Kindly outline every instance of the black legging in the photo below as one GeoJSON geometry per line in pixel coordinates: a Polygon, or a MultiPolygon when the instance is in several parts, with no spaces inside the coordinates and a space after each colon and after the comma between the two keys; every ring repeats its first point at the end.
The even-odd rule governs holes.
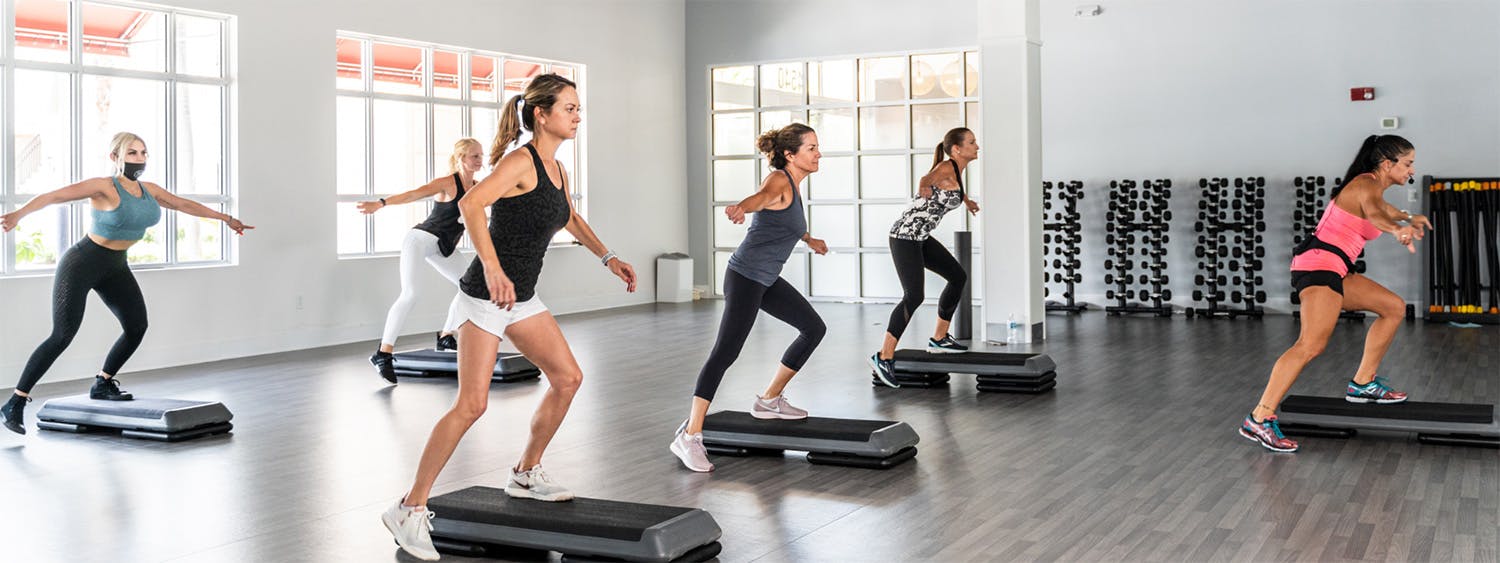
{"type": "Polygon", "coordinates": [[[768,288],[730,269],[726,269],[724,285],[725,305],[716,343],[698,377],[695,392],[696,397],[712,400],[726,370],[737,358],[760,310],[798,329],[800,334],[784,353],[780,364],[795,371],[800,369],[826,333],[825,324],[810,304],[789,282],[779,278],[768,288]]]}
{"type": "Polygon", "coordinates": [[[892,238],[889,244],[897,275],[903,290],[903,298],[891,314],[887,332],[898,339],[902,336],[912,316],[925,299],[924,290],[925,280],[924,269],[932,271],[945,279],[947,283],[939,298],[938,305],[939,319],[951,321],[968,277],[963,268],[942,244],[930,237],[920,241],[892,238]]]}
{"type": "Polygon", "coordinates": [[[104,248],[86,237],[62,255],[55,273],[53,296],[53,328],[49,337],[34,351],[24,369],[16,389],[29,394],[34,386],[71,342],[78,330],[84,315],[88,291],[94,290],[122,325],[123,333],[112,347],[102,367],[102,372],[114,376],[137,349],[147,329],[147,312],[140,289],[128,265],[125,252],[104,248]]]}

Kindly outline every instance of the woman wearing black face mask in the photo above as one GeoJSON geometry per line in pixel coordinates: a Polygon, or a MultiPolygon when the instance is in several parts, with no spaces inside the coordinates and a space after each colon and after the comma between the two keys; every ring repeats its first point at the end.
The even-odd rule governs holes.
{"type": "Polygon", "coordinates": [[[162,208],[181,211],[193,216],[221,220],[238,234],[253,228],[234,218],[193,201],[178,197],[155,184],[138,181],[145,168],[147,152],[144,142],[131,132],[116,133],[111,143],[110,158],[115,164],[116,176],[89,179],[34,198],[18,210],[0,216],[0,233],[12,230],[26,216],[49,205],[87,199],[91,202],[93,221],[89,235],[63,254],[54,274],[53,327],[51,335],[34,351],[23,371],[13,396],[0,409],[0,418],[7,429],[24,435],[23,416],[30,391],[72,340],[83,317],[88,291],[94,290],[122,324],[123,333],[111,349],[90,391],[90,398],[102,400],[130,400],[133,396],[120,390],[114,376],[139,345],[147,327],[146,311],[141,292],[126,260],[126,250],[144,237],[145,231],[160,220],[162,208]]]}

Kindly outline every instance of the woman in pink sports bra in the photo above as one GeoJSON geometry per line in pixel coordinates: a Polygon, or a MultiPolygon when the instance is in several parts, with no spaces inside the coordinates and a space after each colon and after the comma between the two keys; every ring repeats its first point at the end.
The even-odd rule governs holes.
{"type": "Polygon", "coordinates": [[[1368,331],[1361,365],[1345,389],[1347,402],[1388,404],[1406,401],[1406,393],[1393,391],[1376,372],[1404,316],[1405,300],[1369,278],[1349,270],[1354,258],[1358,257],[1367,242],[1378,238],[1382,232],[1391,233],[1397,241],[1415,254],[1414,240],[1420,240],[1431,225],[1426,216],[1409,214],[1385,202],[1382,192],[1391,187],[1407,183],[1413,176],[1414,146],[1397,135],[1370,135],[1364,142],[1314,231],[1314,236],[1294,250],[1291,281],[1301,300],[1301,331],[1298,339],[1276,362],[1259,403],[1242,422],[1239,433],[1273,451],[1295,452],[1298,444],[1282,435],[1274,411],[1305,366],[1322,352],[1342,310],[1375,312],[1378,316],[1368,331]]]}

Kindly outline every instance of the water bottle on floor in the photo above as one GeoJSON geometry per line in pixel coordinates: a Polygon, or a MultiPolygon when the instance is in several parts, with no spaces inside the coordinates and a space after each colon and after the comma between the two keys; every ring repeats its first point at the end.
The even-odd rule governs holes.
{"type": "Polygon", "coordinates": [[[1024,333],[1021,322],[1017,320],[1015,313],[1008,316],[1008,326],[1006,343],[1012,345],[1022,344],[1024,337],[1024,333]]]}

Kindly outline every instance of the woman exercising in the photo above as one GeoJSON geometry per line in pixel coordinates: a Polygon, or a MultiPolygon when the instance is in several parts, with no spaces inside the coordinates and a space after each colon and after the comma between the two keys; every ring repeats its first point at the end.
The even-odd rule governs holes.
{"type": "Polygon", "coordinates": [[[894,354],[900,338],[915,311],[924,301],[925,270],[930,270],[947,280],[939,299],[936,329],[927,346],[929,352],[947,353],[962,352],[968,349],[947,333],[968,276],[959,263],[942,244],[930,235],[946,214],[963,204],[971,214],[977,214],[980,206],[966,195],[961,177],[968,164],[978,158],[978,146],[974,133],[965,127],[950,129],[935,149],[932,169],[919,181],[919,192],[890,230],[889,245],[896,272],[903,290],[903,298],[891,314],[881,350],[869,358],[877,380],[890,387],[900,387],[894,375],[894,354]]]}
{"type": "Polygon", "coordinates": [[[706,472],[714,469],[707,457],[701,434],[704,417],[726,370],[736,360],[760,310],[798,329],[800,334],[783,354],[781,365],[764,394],[757,397],[749,413],[760,419],[806,419],[808,412],[790,404],[782,391],[823,338],[827,328],[815,310],[791,284],[780,277],[781,270],[799,239],[817,254],[827,253],[827,243],[809,235],[798,187],[803,179],[818,170],[820,156],[815,131],[804,124],[794,123],[760,135],[756,147],[767,156],[774,171],[765,177],[758,192],[725,209],[728,220],[741,225],[747,212],[756,214],[744,239],[730,257],[723,284],[725,303],[716,343],[699,374],[689,417],[677,430],[669,448],[691,471],[706,472]]]}
{"type": "Polygon", "coordinates": [[[498,344],[503,335],[547,376],[549,386],[531,422],[530,437],[517,465],[511,469],[506,491],[510,496],[548,501],[572,500],[573,492],[551,480],[540,466],[542,454],[563,420],[583,375],[556,321],[533,291],[553,234],[564,228],[627,285],[627,291],[635,291],[636,275],[631,266],[609,251],[572,207],[566,189],[568,176],[554,156],[561,143],[576,136],[581,109],[575,83],[551,73],[535,76],[523,94],[512,97],[504,107],[489,160],[494,172],[478,183],[458,202],[464,223],[477,254],[460,281],[461,292],[454,298],[452,317],[458,331],[459,395],[454,405],[437,423],[423,451],[412,488],[381,516],[384,523],[407,553],[426,561],[440,558],[430,539],[430,512],[424,508],[436,479],[469,427],[485,412],[498,344]],[[521,125],[533,133],[532,141],[505,155],[504,150],[518,138],[521,125]],[[487,233],[485,208],[491,212],[487,233]]]}
{"type": "Polygon", "coordinates": [[[1405,302],[1390,290],[1351,269],[1366,244],[1384,232],[1391,233],[1399,243],[1415,254],[1414,240],[1420,240],[1431,224],[1427,217],[1396,209],[1383,199],[1385,189],[1408,182],[1413,176],[1414,146],[1397,135],[1371,135],[1364,142],[1315,229],[1313,236],[1293,250],[1291,283],[1301,300],[1301,326],[1298,340],[1276,362],[1259,403],[1241,424],[1240,434],[1275,452],[1295,452],[1299,445],[1282,434],[1275,415],[1276,408],[1305,366],[1322,352],[1342,310],[1375,312],[1378,316],[1367,333],[1362,360],[1351,381],[1347,383],[1345,399],[1350,402],[1387,404],[1405,401],[1408,394],[1393,390],[1376,372],[1404,316],[1405,302]]]}
{"type": "MultiPolygon", "coordinates": [[[[482,146],[476,139],[464,138],[455,143],[449,161],[451,175],[437,178],[421,187],[386,198],[358,203],[357,207],[363,214],[372,214],[386,206],[418,201],[431,196],[436,201],[427,219],[412,228],[405,237],[400,256],[401,292],[389,309],[381,342],[377,351],[370,357],[370,361],[382,378],[391,383],[398,382],[394,371],[393,348],[416,297],[416,273],[420,262],[425,261],[456,286],[470,261],[455,251],[464,231],[457,202],[474,184],[474,174],[482,168],[484,155],[482,146]]],[[[457,346],[451,332],[439,332],[436,345],[437,350],[456,350],[457,346]]],[[[453,325],[451,314],[444,326],[453,325]]]]}
{"type": "Polygon", "coordinates": [[[13,395],[0,411],[5,428],[24,435],[24,407],[30,400],[30,391],[72,341],[83,319],[88,291],[95,291],[121,324],[123,332],[109,352],[90,390],[90,399],[122,401],[134,398],[120,389],[115,376],[142,342],[147,326],[147,312],[140,289],[127,261],[126,250],[144,238],[146,230],[160,221],[162,208],[180,211],[193,216],[221,220],[239,235],[254,227],[193,201],[179,197],[156,184],[138,181],[146,166],[147,150],[144,141],[132,133],[119,132],[111,140],[109,156],[115,167],[114,176],[93,178],[37,196],[16,211],[0,216],[0,232],[12,231],[24,217],[50,205],[85,199],[90,201],[93,219],[89,234],[62,255],[54,275],[52,332],[28,359],[13,395]]]}

